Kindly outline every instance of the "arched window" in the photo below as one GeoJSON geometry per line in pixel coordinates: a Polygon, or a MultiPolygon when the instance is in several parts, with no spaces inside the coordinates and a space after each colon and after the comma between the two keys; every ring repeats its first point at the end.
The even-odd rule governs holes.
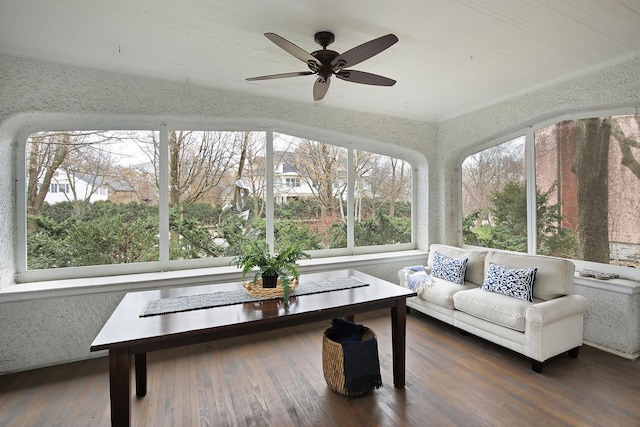
{"type": "Polygon", "coordinates": [[[25,151],[23,191],[24,202],[18,263],[19,281],[157,271],[212,266],[228,266],[245,239],[264,239],[276,247],[295,241],[315,257],[408,249],[413,248],[411,168],[406,160],[324,142],[268,131],[217,131],[170,129],[164,125],[156,130],[45,131],[34,133],[27,138],[25,151]]]}

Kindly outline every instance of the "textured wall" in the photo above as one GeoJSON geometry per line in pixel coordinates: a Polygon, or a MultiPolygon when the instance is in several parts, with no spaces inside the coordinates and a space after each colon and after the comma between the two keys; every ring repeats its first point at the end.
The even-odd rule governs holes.
{"type": "Polygon", "coordinates": [[[13,237],[15,227],[14,190],[13,168],[3,159],[11,159],[13,156],[13,151],[10,143],[0,143],[0,161],[3,165],[0,169],[0,218],[3,218],[0,222],[0,248],[0,260],[0,288],[13,281],[13,276],[14,270],[11,262],[14,258],[15,243],[13,237]]]}
{"type": "Polygon", "coordinates": [[[584,340],[597,345],[620,353],[626,357],[640,357],[640,291],[631,289],[620,292],[612,292],[596,287],[575,283],[574,292],[587,298],[589,302],[589,307],[585,317],[584,340]]]}
{"type": "MultiPolygon", "coordinates": [[[[14,184],[15,158],[14,147],[25,142],[17,136],[47,128],[63,128],[77,125],[79,118],[93,127],[156,126],[161,122],[199,125],[262,126],[297,135],[356,146],[393,155],[406,155],[416,161],[418,182],[416,203],[418,246],[426,250],[429,242],[458,243],[459,162],[475,147],[536,120],[566,112],[626,105],[640,100],[640,61],[636,60],[548,89],[514,99],[438,125],[322,108],[316,105],[287,103],[231,93],[109,73],[70,67],[0,55],[0,216],[0,287],[13,284],[16,222],[14,184]]],[[[120,293],[101,293],[0,304],[0,373],[65,362],[89,356],[88,346],[121,297],[120,293]]],[[[363,271],[395,281],[395,273],[401,264],[387,263],[362,267],[363,271]]],[[[606,337],[595,336],[593,342],[604,342],[606,337]]],[[[608,332],[595,329],[595,334],[608,332]]]]}
{"type": "Polygon", "coordinates": [[[0,321],[3,325],[0,329],[0,373],[10,372],[84,359],[92,356],[89,349],[91,343],[121,299],[124,293],[109,293],[42,299],[1,304],[0,321]]]}

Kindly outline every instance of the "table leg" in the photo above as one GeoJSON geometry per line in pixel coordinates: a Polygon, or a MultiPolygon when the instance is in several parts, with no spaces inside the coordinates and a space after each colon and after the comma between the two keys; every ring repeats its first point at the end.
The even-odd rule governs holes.
{"type": "Polygon", "coordinates": [[[136,384],[136,396],[141,397],[145,396],[147,392],[147,372],[146,353],[140,353],[134,355],[134,360],[136,384]]]}
{"type": "Polygon", "coordinates": [[[401,298],[396,300],[396,306],[391,308],[392,351],[393,364],[394,386],[398,388],[404,388],[405,384],[406,341],[406,300],[401,298]]]}
{"type": "Polygon", "coordinates": [[[130,373],[131,357],[127,348],[115,348],[109,350],[109,365],[110,387],[111,421],[113,427],[128,427],[130,424],[130,373]]]}

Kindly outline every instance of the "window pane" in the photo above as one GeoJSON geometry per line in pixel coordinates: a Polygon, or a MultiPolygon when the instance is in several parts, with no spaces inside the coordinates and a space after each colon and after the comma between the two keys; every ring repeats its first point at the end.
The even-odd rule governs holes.
{"type": "Polygon", "coordinates": [[[539,252],[589,261],[640,267],[640,193],[636,190],[640,182],[640,130],[637,116],[624,116],[582,119],[575,121],[564,121],[535,132],[536,160],[536,180],[539,192],[546,196],[550,217],[557,211],[555,221],[538,222],[538,235],[543,237],[539,247],[539,252]]]}
{"type": "Polygon", "coordinates": [[[265,231],[264,211],[265,173],[264,162],[265,132],[180,131],[170,131],[168,135],[169,151],[170,259],[195,259],[230,256],[238,254],[238,248],[243,238],[250,234],[264,237],[265,231]]]}
{"type": "Polygon", "coordinates": [[[228,255],[238,255],[240,246],[245,238],[249,237],[266,238],[266,134],[262,132],[240,132],[242,139],[240,143],[239,159],[231,181],[225,191],[225,204],[223,217],[221,236],[229,245],[228,255]]]}
{"type": "Polygon", "coordinates": [[[405,161],[364,151],[354,150],[354,171],[355,183],[354,194],[355,242],[356,246],[367,246],[406,243],[411,243],[411,168],[405,161]]]}
{"type": "MultiPolygon", "coordinates": [[[[168,254],[171,261],[223,258],[238,255],[241,243],[249,237],[266,238],[267,222],[267,196],[274,201],[275,250],[289,243],[302,243],[302,250],[346,249],[348,245],[347,149],[323,142],[273,133],[273,195],[267,195],[267,132],[172,130],[162,135],[156,131],[111,131],[72,131],[35,133],[28,138],[26,152],[26,191],[27,207],[26,226],[27,270],[165,261],[161,254],[168,254]],[[159,200],[163,198],[169,213],[168,233],[161,235],[159,200]],[[159,187],[161,174],[168,181],[164,189],[159,187]],[[168,145],[161,149],[161,140],[168,145]]],[[[355,246],[411,243],[411,169],[405,161],[362,151],[353,151],[355,158],[355,246]]],[[[172,262],[172,267],[183,268],[193,263],[172,262]]],[[[149,264],[139,271],[152,271],[156,265],[149,264]]]]}
{"type": "Polygon", "coordinates": [[[67,131],[35,133],[28,138],[26,149],[27,175],[27,269],[38,269],[158,261],[158,213],[157,188],[150,178],[153,169],[138,143],[158,138],[156,133],[143,131],[67,131]]]}
{"type": "Polygon", "coordinates": [[[525,137],[523,136],[479,152],[466,158],[462,165],[463,215],[463,243],[493,248],[527,252],[527,215],[525,173],[525,151],[524,147],[525,137]]]}
{"type": "Polygon", "coordinates": [[[274,137],[274,190],[275,212],[275,241],[277,246],[297,242],[305,250],[336,248],[345,248],[347,243],[346,222],[346,149],[329,144],[276,133],[274,137]]]}

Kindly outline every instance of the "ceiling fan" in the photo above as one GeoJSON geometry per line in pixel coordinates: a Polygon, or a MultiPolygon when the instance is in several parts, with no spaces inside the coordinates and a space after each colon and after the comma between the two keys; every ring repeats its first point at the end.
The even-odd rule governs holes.
{"type": "Polygon", "coordinates": [[[334,42],[335,38],[333,33],[326,31],[315,33],[314,39],[323,49],[309,53],[293,43],[274,33],[264,33],[266,37],[281,48],[295,57],[306,63],[310,71],[304,71],[269,75],[247,78],[247,81],[263,80],[313,75],[318,75],[313,88],[313,96],[315,101],[322,100],[327,92],[330,84],[330,79],[333,75],[342,80],[350,82],[380,86],[393,86],[397,81],[383,76],[344,68],[353,66],[374,56],[396,43],[398,39],[395,35],[389,34],[375,39],[355,47],[341,54],[332,50],[328,50],[327,46],[334,42]]]}

